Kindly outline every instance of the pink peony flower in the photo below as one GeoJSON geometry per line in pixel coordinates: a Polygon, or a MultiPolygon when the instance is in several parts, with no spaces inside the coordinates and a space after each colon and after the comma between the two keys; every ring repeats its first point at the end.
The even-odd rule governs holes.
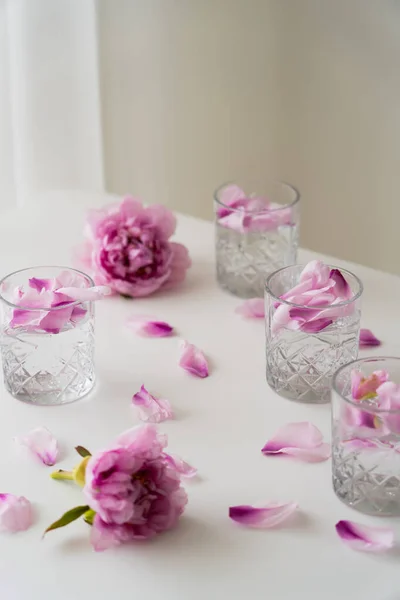
{"type": "Polygon", "coordinates": [[[120,436],[114,446],[91,457],[88,462],[86,469],[84,493],[89,506],[96,513],[91,532],[92,545],[99,551],[128,541],[146,539],[173,527],[183,512],[187,501],[187,494],[181,486],[181,474],[167,454],[163,452],[167,442],[166,436],[159,434],[155,425],[146,425],[129,430],[120,436]]]}
{"type": "Polygon", "coordinates": [[[96,283],[108,285],[117,293],[133,297],[142,297],[153,293],[162,287],[174,285],[184,280],[187,268],[192,265],[186,247],[169,240],[175,230],[176,221],[172,212],[160,205],[155,205],[145,208],[139,200],[127,197],[120,203],[90,213],[85,231],[87,240],[79,253],[80,261],[91,271],[96,283]]]}

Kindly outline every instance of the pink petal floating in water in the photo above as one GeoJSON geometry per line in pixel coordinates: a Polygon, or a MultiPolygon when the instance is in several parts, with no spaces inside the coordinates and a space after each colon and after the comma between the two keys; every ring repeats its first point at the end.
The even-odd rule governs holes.
{"type": "Polygon", "coordinates": [[[56,280],[54,279],[48,279],[34,278],[34,277],[29,279],[29,286],[34,289],[38,292],[40,292],[44,290],[48,291],[53,290],[56,284],[56,280]]]}
{"type": "Polygon", "coordinates": [[[256,507],[249,505],[243,505],[233,506],[229,508],[229,517],[238,523],[245,526],[255,528],[268,528],[273,527],[281,523],[291,516],[297,507],[297,503],[278,504],[271,504],[261,507],[256,507]]]}
{"type": "Polygon", "coordinates": [[[58,444],[56,439],[49,430],[44,427],[39,427],[34,429],[22,436],[18,436],[14,439],[17,443],[27,448],[41,460],[45,465],[50,466],[54,465],[56,462],[58,454],[58,444]]]}
{"type": "Polygon", "coordinates": [[[380,552],[385,551],[393,547],[394,543],[394,533],[392,529],[369,526],[360,524],[346,520],[341,520],[336,525],[336,530],[341,540],[355,550],[375,552],[380,552]]]}
{"type": "Polygon", "coordinates": [[[137,407],[139,411],[139,417],[142,421],[154,423],[158,423],[173,417],[171,406],[168,400],[156,398],[148,392],[146,388],[142,384],[140,391],[135,394],[132,399],[133,405],[137,407]]]}
{"type": "Polygon", "coordinates": [[[379,346],[383,343],[368,329],[363,329],[363,327],[360,331],[359,345],[360,349],[365,348],[377,346],[379,346]]]}
{"type": "Polygon", "coordinates": [[[334,293],[342,299],[349,299],[352,294],[351,288],[341,271],[338,269],[333,269],[330,271],[329,278],[331,279],[336,283],[333,289],[334,293]]]}
{"type": "Polygon", "coordinates": [[[264,318],[265,314],[265,309],[264,300],[261,298],[252,298],[245,301],[235,309],[236,313],[241,315],[246,318],[264,318]]]}
{"type": "Polygon", "coordinates": [[[323,435],[316,426],[309,422],[301,422],[297,423],[290,423],[280,428],[274,436],[266,443],[262,449],[262,453],[268,455],[286,454],[307,462],[320,462],[328,459],[331,453],[330,443],[323,443],[323,435]]]}
{"type": "Polygon", "coordinates": [[[376,395],[378,388],[384,383],[388,381],[389,373],[385,370],[379,370],[375,371],[370,375],[366,377],[363,376],[362,372],[355,370],[351,370],[351,391],[353,399],[360,400],[366,397],[376,395]]]}
{"type": "Polygon", "coordinates": [[[33,519],[33,514],[31,504],[25,497],[6,493],[2,494],[0,492],[0,531],[17,532],[26,530],[32,525],[33,519]]]}
{"type": "Polygon", "coordinates": [[[146,317],[134,315],[128,319],[128,326],[132,328],[137,334],[146,337],[163,337],[172,336],[174,329],[171,325],[164,321],[155,320],[147,319],[146,317]]]}
{"type": "Polygon", "coordinates": [[[198,470],[185,461],[179,457],[175,455],[165,454],[164,455],[168,463],[176,469],[182,476],[187,478],[191,478],[197,475],[198,470]]]}
{"type": "Polygon", "coordinates": [[[200,378],[205,378],[209,376],[208,363],[202,351],[193,344],[188,343],[186,340],[181,343],[181,355],[178,364],[186,371],[200,378]]]}
{"type": "Polygon", "coordinates": [[[327,284],[329,279],[331,270],[329,266],[319,260],[313,260],[308,263],[303,270],[300,276],[300,283],[305,281],[311,279],[313,283],[313,288],[319,287],[323,286],[327,284]]]}

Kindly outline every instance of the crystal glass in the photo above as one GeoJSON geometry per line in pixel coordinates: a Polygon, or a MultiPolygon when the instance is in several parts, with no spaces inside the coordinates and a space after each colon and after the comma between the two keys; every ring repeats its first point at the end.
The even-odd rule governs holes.
{"type": "Polygon", "coordinates": [[[375,399],[356,401],[352,399],[351,388],[351,371],[360,370],[366,378],[376,370],[388,370],[389,380],[400,384],[400,358],[386,357],[374,357],[354,361],[338,369],[333,378],[332,391],[332,465],[333,487],[338,498],[348,505],[364,513],[375,515],[400,516],[400,410],[385,410],[378,408],[375,399]]]}
{"type": "Polygon", "coordinates": [[[235,295],[244,298],[263,297],[266,277],[276,269],[296,262],[298,243],[299,215],[299,206],[300,194],[290,185],[280,182],[262,183],[250,183],[246,185],[226,184],[220,187],[214,194],[214,200],[216,231],[216,257],[217,279],[220,286],[235,295]],[[226,202],[225,198],[229,198],[229,190],[233,188],[246,190],[248,200],[261,200],[257,210],[257,202],[253,203],[252,209],[226,202]],[[267,208],[262,206],[263,201],[269,203],[267,208]]]}
{"type": "Polygon", "coordinates": [[[90,287],[94,285],[90,277],[76,270],[59,267],[36,267],[17,271],[7,276],[0,282],[1,326],[1,351],[5,386],[12,396],[27,403],[43,405],[53,405],[71,402],[84,396],[92,389],[95,380],[94,365],[94,309],[93,302],[82,302],[78,301],[49,308],[30,308],[15,304],[16,294],[25,292],[30,289],[29,282],[31,278],[46,279],[55,278],[62,272],[71,273],[71,279],[79,282],[80,287],[90,287]],[[59,331],[50,332],[41,325],[43,319],[47,314],[51,318],[65,316],[67,310],[69,317],[60,319],[62,325],[59,331]],[[22,325],[16,323],[15,316],[23,313],[26,323],[22,325]]]}
{"type": "Polygon", "coordinates": [[[275,312],[280,305],[286,306],[288,310],[299,307],[305,311],[326,310],[329,306],[319,306],[308,307],[281,300],[280,296],[298,284],[301,273],[305,265],[293,265],[279,270],[269,276],[266,283],[265,306],[266,332],[266,374],[269,385],[281,396],[306,403],[324,403],[329,401],[331,378],[338,367],[357,358],[359,345],[360,303],[363,287],[361,282],[355,275],[344,269],[340,269],[351,289],[352,295],[350,299],[334,305],[336,316],[331,324],[318,332],[312,333],[291,329],[287,326],[276,327],[275,312]]]}

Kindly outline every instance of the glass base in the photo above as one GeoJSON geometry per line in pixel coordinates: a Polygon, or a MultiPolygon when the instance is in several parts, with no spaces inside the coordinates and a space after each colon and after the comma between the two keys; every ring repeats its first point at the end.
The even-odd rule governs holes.
{"type": "Polygon", "coordinates": [[[318,382],[318,386],[314,388],[305,382],[301,376],[292,376],[289,381],[287,379],[283,381],[273,375],[267,370],[266,378],[269,385],[279,396],[294,401],[307,404],[326,404],[330,402],[330,386],[331,378],[326,377],[318,382]]]}
{"type": "Polygon", "coordinates": [[[346,452],[342,445],[334,443],[332,460],[333,486],[336,496],[346,505],[362,513],[375,516],[400,516],[400,454],[394,450],[387,451],[353,452],[346,452]]]}

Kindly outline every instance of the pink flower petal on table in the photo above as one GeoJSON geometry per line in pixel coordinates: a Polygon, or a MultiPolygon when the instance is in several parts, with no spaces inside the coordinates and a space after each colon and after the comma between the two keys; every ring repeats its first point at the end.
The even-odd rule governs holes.
{"type": "Polygon", "coordinates": [[[297,507],[297,503],[280,504],[271,504],[261,507],[256,507],[249,505],[243,505],[233,506],[229,508],[229,517],[238,523],[245,526],[255,528],[268,528],[276,526],[284,521],[293,514],[297,507]]]}
{"type": "Polygon", "coordinates": [[[261,298],[253,298],[245,301],[235,309],[236,313],[241,315],[246,318],[264,318],[265,314],[265,309],[264,300],[261,298]]]}
{"type": "Polygon", "coordinates": [[[166,337],[172,335],[174,330],[173,327],[166,322],[162,321],[148,319],[144,317],[134,315],[128,319],[128,326],[132,328],[139,335],[146,337],[166,337]]]}
{"type": "Polygon", "coordinates": [[[96,301],[101,299],[111,294],[112,292],[111,288],[107,286],[94,286],[89,288],[69,287],[64,287],[57,289],[57,293],[63,294],[69,297],[73,301],[79,301],[83,302],[92,301],[96,301]]]}
{"type": "Polygon", "coordinates": [[[135,394],[132,398],[132,402],[139,410],[139,417],[142,421],[154,423],[158,423],[173,417],[171,406],[168,400],[156,398],[148,392],[146,388],[142,384],[140,391],[135,394]]]}
{"type": "Polygon", "coordinates": [[[330,444],[324,443],[322,434],[316,426],[309,422],[300,422],[298,423],[291,423],[284,426],[266,443],[262,449],[262,453],[268,455],[286,454],[307,462],[320,462],[328,459],[331,453],[330,444]]]}
{"type": "Polygon", "coordinates": [[[379,346],[383,343],[368,329],[362,328],[360,331],[359,347],[361,348],[365,348],[377,346],[379,346]]]}
{"type": "Polygon", "coordinates": [[[33,524],[33,513],[31,504],[24,496],[16,496],[12,494],[0,494],[0,531],[17,532],[26,530],[33,524]]]}
{"type": "Polygon", "coordinates": [[[34,429],[22,436],[16,436],[15,441],[19,444],[27,448],[41,460],[45,465],[50,466],[55,465],[58,455],[58,444],[56,439],[49,430],[44,427],[39,427],[34,429]]]}
{"type": "Polygon", "coordinates": [[[181,355],[178,363],[183,369],[196,376],[201,378],[205,378],[209,376],[208,363],[202,351],[194,345],[187,342],[183,341],[181,345],[181,355]]]}
{"type": "Polygon", "coordinates": [[[177,472],[181,474],[182,476],[187,478],[191,478],[197,475],[198,469],[192,466],[181,458],[177,456],[164,453],[165,458],[170,465],[175,468],[177,472]]]}
{"type": "Polygon", "coordinates": [[[341,520],[336,525],[336,530],[341,540],[355,550],[378,552],[386,551],[394,546],[394,533],[392,529],[364,525],[346,520],[341,520]]]}

